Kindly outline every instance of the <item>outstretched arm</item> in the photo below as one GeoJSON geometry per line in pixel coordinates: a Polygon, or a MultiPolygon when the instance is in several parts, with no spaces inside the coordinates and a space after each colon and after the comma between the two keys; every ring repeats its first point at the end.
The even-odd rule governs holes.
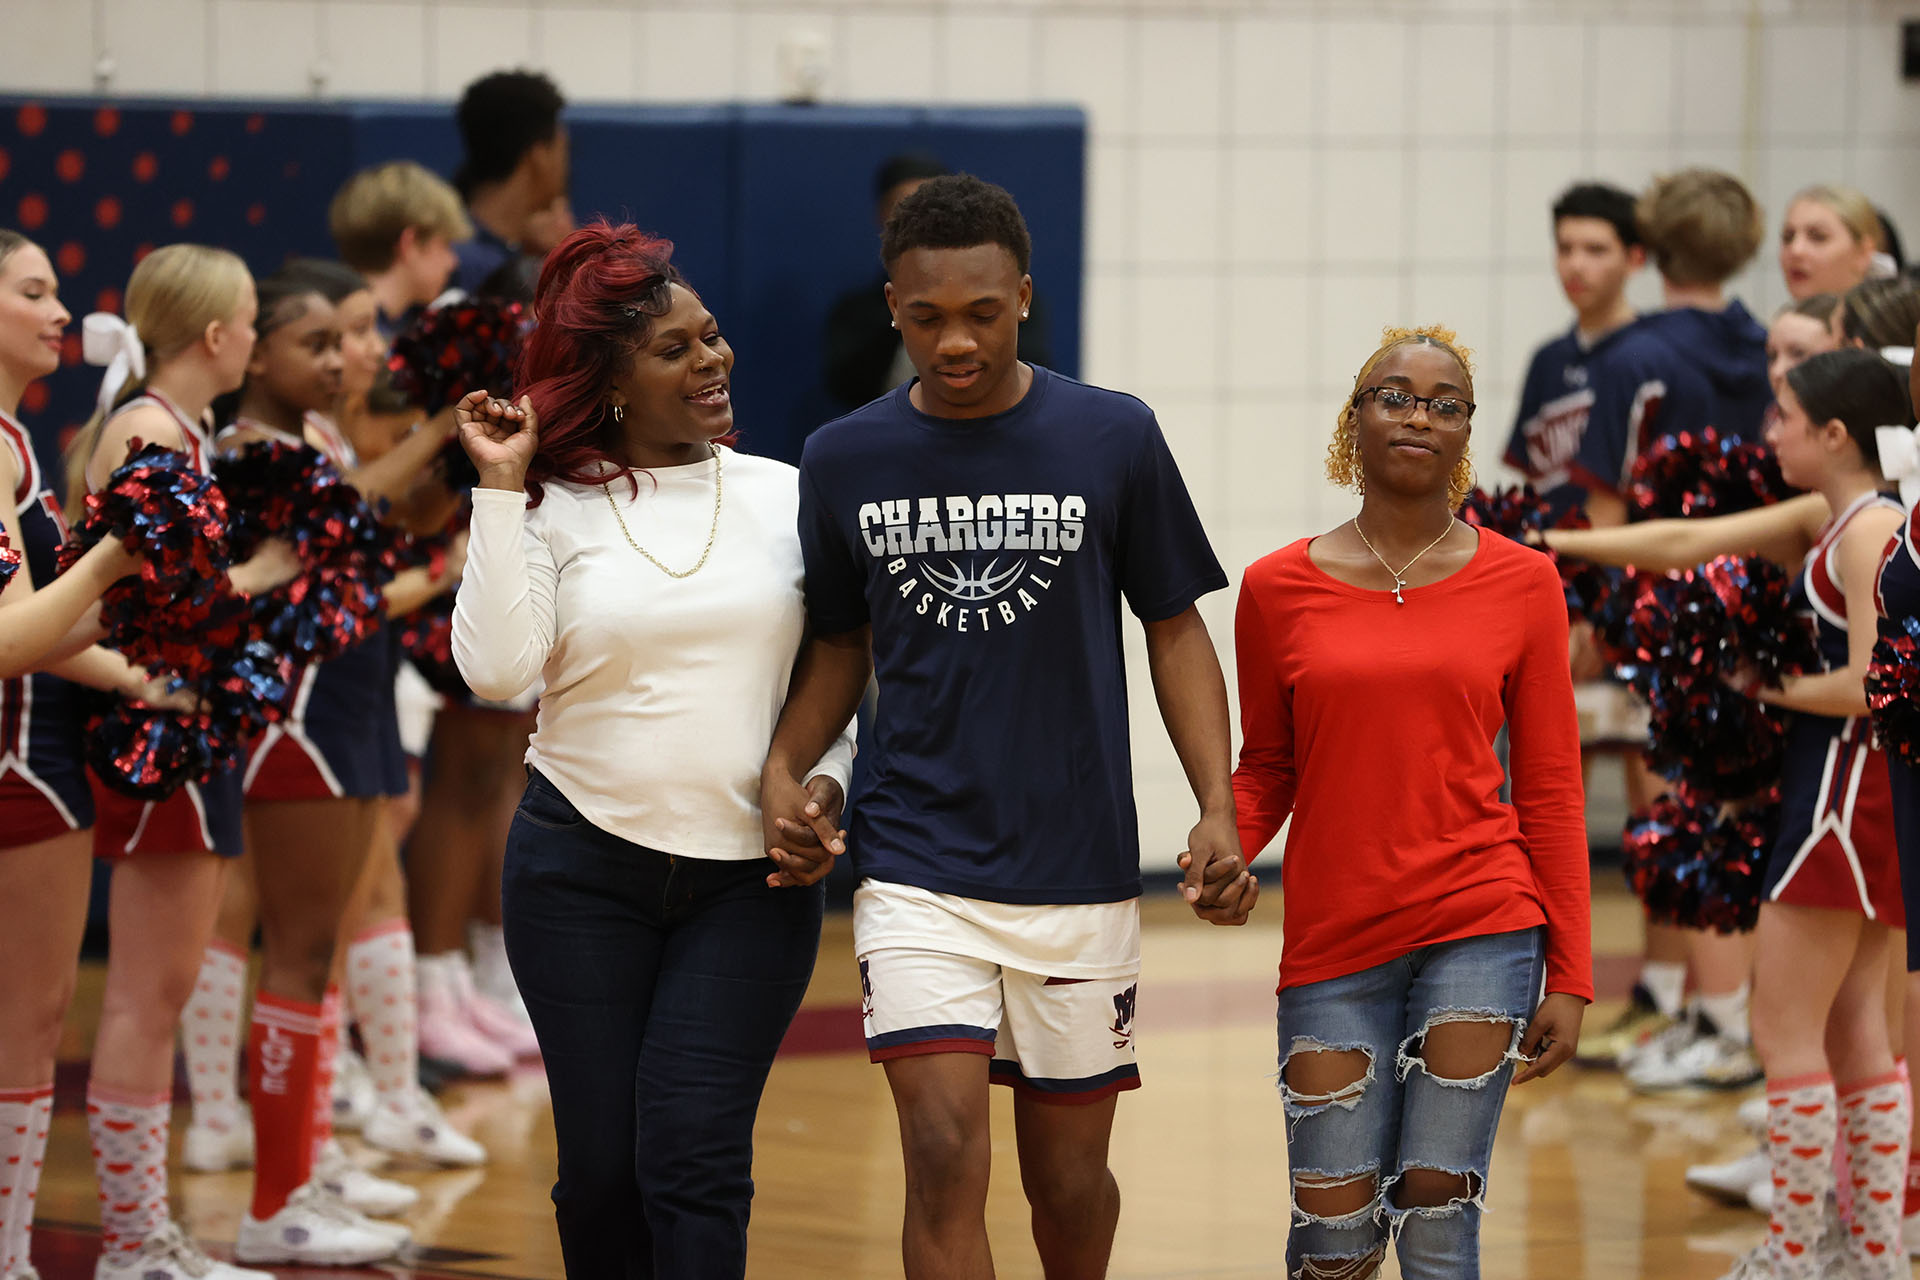
{"type": "Polygon", "coordinates": [[[1690,568],[1724,554],[1756,554],[1792,568],[1812,545],[1830,512],[1825,499],[1817,494],[1806,494],[1772,505],[1718,517],[1653,520],[1611,527],[1580,530],[1546,530],[1540,541],[1552,550],[1602,564],[1632,567],[1655,572],[1690,568]]]}

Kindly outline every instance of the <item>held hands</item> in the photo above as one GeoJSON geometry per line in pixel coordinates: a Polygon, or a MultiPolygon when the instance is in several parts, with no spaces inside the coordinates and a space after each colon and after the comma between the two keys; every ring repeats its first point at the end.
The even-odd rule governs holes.
{"type": "Polygon", "coordinates": [[[824,775],[816,775],[803,786],[785,770],[771,765],[763,774],[761,802],[763,833],[769,856],[780,869],[765,878],[770,888],[811,885],[829,874],[837,856],[845,851],[846,832],[838,826],[845,799],[838,781],[824,775]]]}
{"type": "Polygon", "coordinates": [[[1578,997],[1563,993],[1551,993],[1545,996],[1521,1039],[1520,1052],[1528,1063],[1513,1076],[1513,1084],[1517,1085],[1547,1076],[1574,1056],[1578,1043],[1586,1002],[1578,997]]]}
{"type": "Polygon", "coordinates": [[[460,442],[480,474],[480,487],[517,491],[524,488],[525,477],[538,445],[538,419],[529,397],[523,395],[516,404],[492,396],[482,389],[468,394],[454,408],[460,442]]]}
{"type": "Polygon", "coordinates": [[[1176,860],[1185,876],[1181,893],[1200,919],[1222,926],[1244,925],[1258,900],[1259,888],[1257,879],[1246,866],[1240,851],[1238,829],[1231,816],[1204,816],[1189,835],[1188,848],[1176,860]]]}

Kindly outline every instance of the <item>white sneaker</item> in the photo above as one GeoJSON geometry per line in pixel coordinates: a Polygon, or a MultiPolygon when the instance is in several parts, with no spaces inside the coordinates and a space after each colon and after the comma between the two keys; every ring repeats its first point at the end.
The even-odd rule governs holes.
{"type": "Polygon", "coordinates": [[[1750,1204],[1750,1191],[1756,1181],[1765,1182],[1771,1191],[1769,1155],[1763,1150],[1754,1150],[1723,1163],[1692,1165],[1685,1171],[1686,1184],[1697,1191],[1736,1205],[1750,1204]]]}
{"type": "Polygon", "coordinates": [[[1764,1173],[1749,1186],[1746,1195],[1746,1201],[1749,1208],[1758,1213],[1770,1217],[1773,1205],[1774,1190],[1770,1170],[1764,1173]]]}
{"type": "Polygon", "coordinates": [[[102,1255],[96,1263],[93,1280],[275,1280],[271,1273],[234,1266],[211,1258],[170,1219],[135,1250],[102,1255]]]}
{"type": "Polygon", "coordinates": [[[460,1132],[448,1121],[431,1095],[416,1086],[401,1105],[381,1102],[363,1128],[362,1139],[369,1145],[394,1154],[414,1156],[440,1164],[462,1166],[480,1165],[486,1161],[487,1153],[480,1144],[460,1132]]]}
{"type": "Polygon", "coordinates": [[[376,1229],[375,1224],[350,1210],[319,1183],[311,1182],[295,1191],[283,1208],[264,1222],[248,1214],[241,1219],[235,1246],[235,1256],[247,1262],[287,1265],[347,1266],[387,1260],[395,1256],[400,1247],[389,1230],[376,1229]]]}
{"type": "Polygon", "coordinates": [[[1699,1034],[1691,1040],[1673,1040],[1634,1058],[1625,1075],[1629,1085],[1642,1093],[1695,1087],[1730,1089],[1747,1087],[1763,1077],[1763,1071],[1750,1043],[1717,1033],[1703,1014],[1698,1023],[1699,1034]]]}
{"type": "Polygon", "coordinates": [[[1696,1015],[1689,1011],[1656,1032],[1622,1048],[1618,1056],[1618,1064],[1623,1070],[1648,1057],[1675,1053],[1698,1038],[1701,1031],[1696,1015]]]}
{"type": "Polygon", "coordinates": [[[1769,1108],[1766,1094],[1762,1092],[1746,1099],[1739,1106],[1736,1113],[1737,1122],[1744,1128],[1758,1136],[1764,1136],[1769,1130],[1769,1108]]]}
{"type": "Polygon", "coordinates": [[[312,1177],[332,1190],[350,1209],[373,1218],[396,1216],[413,1208],[421,1198],[419,1192],[407,1184],[379,1177],[354,1163],[347,1155],[337,1140],[329,1140],[315,1162],[312,1177]]]}
{"type": "Polygon", "coordinates": [[[389,1239],[396,1251],[403,1249],[412,1243],[412,1229],[401,1223],[377,1220],[354,1208],[345,1201],[337,1185],[314,1178],[307,1184],[314,1189],[316,1196],[328,1202],[331,1210],[351,1220],[359,1228],[389,1239]]]}
{"type": "Polygon", "coordinates": [[[229,1106],[194,1108],[182,1142],[181,1159],[186,1168],[194,1172],[214,1173],[252,1167],[256,1158],[250,1109],[246,1104],[235,1103],[229,1106]]]}
{"type": "Polygon", "coordinates": [[[359,1131],[375,1106],[375,1091],[364,1060],[356,1051],[343,1045],[337,1058],[332,1091],[333,1128],[337,1131],[359,1131]]]}

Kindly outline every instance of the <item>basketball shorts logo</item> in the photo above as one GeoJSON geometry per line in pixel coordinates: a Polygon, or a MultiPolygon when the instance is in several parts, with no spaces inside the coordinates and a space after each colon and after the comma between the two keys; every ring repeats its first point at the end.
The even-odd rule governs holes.
{"type": "Polygon", "coordinates": [[[1115,1037],[1113,1047],[1117,1049],[1124,1048],[1132,1041],[1132,1024],[1136,1007],[1137,983],[1112,997],[1116,1013],[1116,1020],[1109,1028],[1115,1037]]]}
{"type": "Polygon", "coordinates": [[[862,1017],[869,1020],[873,1017],[874,1011],[872,981],[871,983],[869,961],[861,958],[858,963],[862,993],[862,1017]]]}

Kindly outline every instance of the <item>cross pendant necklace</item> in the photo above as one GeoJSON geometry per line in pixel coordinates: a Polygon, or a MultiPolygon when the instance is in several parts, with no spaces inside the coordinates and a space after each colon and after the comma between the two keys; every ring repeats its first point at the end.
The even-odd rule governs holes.
{"type": "Polygon", "coordinates": [[[1434,548],[1450,534],[1453,526],[1452,519],[1444,531],[1397,571],[1392,568],[1367,537],[1355,518],[1350,522],[1368,550],[1394,580],[1392,591],[1396,604],[1403,606],[1406,602],[1402,592],[1407,585],[1405,575],[1417,561],[1434,548]]]}

